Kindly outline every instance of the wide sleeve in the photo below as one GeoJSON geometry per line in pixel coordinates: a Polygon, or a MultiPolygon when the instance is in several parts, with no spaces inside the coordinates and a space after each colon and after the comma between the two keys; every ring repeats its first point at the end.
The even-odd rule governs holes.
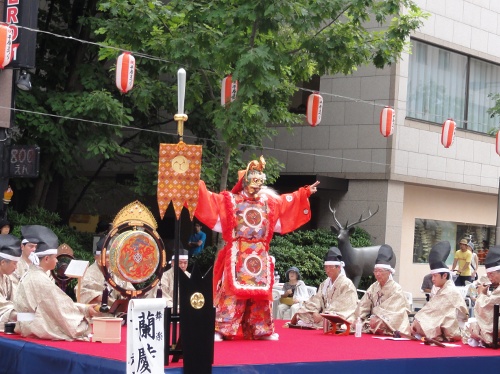
{"type": "Polygon", "coordinates": [[[372,313],[372,306],[371,293],[372,295],[374,285],[372,284],[364,294],[360,301],[359,302],[355,312],[355,318],[359,317],[364,321],[368,319],[372,313]]]}
{"type": "Polygon", "coordinates": [[[388,293],[388,297],[384,299],[381,303],[373,308],[373,314],[375,315],[387,325],[389,331],[400,331],[406,334],[410,332],[410,328],[408,316],[409,307],[408,302],[400,286],[393,282],[387,285],[386,284],[387,290],[384,289],[384,293],[388,293]]]}
{"type": "MultiPolygon", "coordinates": [[[[16,313],[14,309],[14,304],[11,298],[10,294],[12,289],[12,285],[10,280],[6,275],[3,280],[4,280],[3,284],[0,282],[0,331],[3,331],[3,326],[5,322],[14,321],[16,320],[16,313]]],[[[0,277],[4,277],[1,274],[0,277]]]]}
{"type": "Polygon", "coordinates": [[[199,183],[199,194],[197,207],[195,212],[195,216],[203,223],[211,229],[214,230],[216,224],[220,221],[221,217],[221,210],[223,206],[223,199],[220,194],[216,194],[211,192],[207,189],[204,181],[200,180],[199,183]]]}
{"type": "Polygon", "coordinates": [[[324,303],[322,290],[323,290],[328,279],[327,280],[320,284],[316,293],[316,294],[306,300],[302,305],[302,306],[297,313],[306,313],[317,312],[319,313],[323,311],[324,307],[324,303]]]}
{"type": "MultiPolygon", "coordinates": [[[[80,297],[79,302],[84,304],[97,303],[97,299],[102,295],[104,287],[104,277],[95,263],[94,262],[87,270],[84,276],[81,280],[80,297]]],[[[77,286],[75,286],[75,292],[77,292],[77,286]]],[[[112,303],[108,301],[108,305],[112,303]]]]}
{"type": "Polygon", "coordinates": [[[290,194],[284,194],[280,196],[279,209],[279,223],[275,230],[283,234],[293,231],[306,223],[310,220],[311,216],[309,199],[310,191],[308,187],[303,187],[298,190],[290,194]]]}
{"type": "Polygon", "coordinates": [[[342,317],[351,323],[355,322],[354,321],[354,314],[357,307],[358,301],[357,293],[356,289],[353,284],[348,278],[344,276],[340,283],[341,284],[336,285],[336,289],[330,302],[330,306],[324,312],[333,314],[337,314],[342,317]]]}

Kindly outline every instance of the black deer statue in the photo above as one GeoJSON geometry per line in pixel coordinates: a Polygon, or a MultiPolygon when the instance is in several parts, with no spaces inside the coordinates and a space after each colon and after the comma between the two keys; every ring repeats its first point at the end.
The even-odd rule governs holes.
{"type": "MultiPolygon", "coordinates": [[[[338,235],[338,247],[342,255],[342,259],[345,264],[345,270],[347,277],[351,279],[356,287],[358,287],[361,277],[372,275],[378,252],[381,245],[366,247],[353,248],[350,242],[350,235],[352,235],[355,229],[355,226],[367,220],[377,213],[379,208],[373,213],[368,209],[368,217],[364,218],[362,213],[358,221],[350,224],[347,221],[345,227],[342,226],[336,216],[336,209],[332,209],[330,202],[329,204],[329,208],[333,215],[334,221],[335,224],[331,226],[331,230],[338,235]]],[[[390,266],[395,267],[396,259],[394,256],[390,266]]]]}

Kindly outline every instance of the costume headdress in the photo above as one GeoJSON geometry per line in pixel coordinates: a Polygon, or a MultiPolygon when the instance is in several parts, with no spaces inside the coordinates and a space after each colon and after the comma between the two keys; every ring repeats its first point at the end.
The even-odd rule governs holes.
{"type": "Polygon", "coordinates": [[[242,191],[249,174],[254,171],[262,173],[265,168],[266,163],[264,157],[260,156],[259,160],[253,160],[249,162],[246,169],[238,171],[238,181],[231,191],[231,192],[236,194],[242,191]]]}
{"type": "Polygon", "coordinates": [[[393,253],[392,247],[386,244],[383,244],[379,249],[374,268],[379,268],[389,270],[393,275],[395,271],[392,267],[390,263],[394,256],[394,251],[393,253]]]}
{"type": "Polygon", "coordinates": [[[448,257],[451,250],[451,244],[447,241],[442,241],[435,244],[431,249],[429,256],[429,263],[431,271],[431,274],[446,272],[451,272],[446,264],[446,260],[448,257]]]}
{"type": "Polygon", "coordinates": [[[500,246],[495,245],[495,246],[490,247],[490,248],[486,256],[484,261],[486,270],[487,273],[495,271],[500,270],[500,246]]]}
{"type": "Polygon", "coordinates": [[[8,234],[0,235],[0,260],[5,259],[15,261],[19,261],[21,255],[20,244],[20,240],[15,236],[8,234]]]}

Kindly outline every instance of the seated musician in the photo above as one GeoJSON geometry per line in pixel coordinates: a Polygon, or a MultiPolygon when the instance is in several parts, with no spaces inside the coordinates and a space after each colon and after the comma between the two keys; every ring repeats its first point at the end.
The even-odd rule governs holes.
{"type": "Polygon", "coordinates": [[[170,269],[163,273],[161,280],[162,297],[167,300],[167,307],[173,307],[174,278],[174,270],[177,263],[180,270],[189,277],[192,275],[186,270],[188,265],[188,259],[189,255],[187,250],[180,248],[179,251],[179,259],[177,262],[174,255],[172,256],[171,265],[170,269]]]}
{"type": "Polygon", "coordinates": [[[411,332],[416,338],[421,337],[441,341],[454,341],[461,338],[461,329],[468,317],[468,310],[463,297],[456,288],[451,278],[451,272],[445,262],[451,250],[450,242],[443,241],[435,244],[432,248],[429,254],[429,262],[432,275],[432,282],[438,289],[435,295],[415,315],[414,321],[411,325],[411,332]]]}
{"type": "MultiPolygon", "coordinates": [[[[103,236],[98,242],[94,251],[94,256],[95,262],[89,266],[81,280],[81,286],[79,300],[81,303],[88,304],[102,303],[103,293],[105,285],[105,279],[101,268],[103,265],[101,258],[101,253],[105,239],[103,236]]],[[[108,284],[108,295],[106,304],[111,307],[115,300],[123,298],[119,292],[113,289],[108,284]]],[[[126,289],[134,290],[133,285],[129,282],[125,281],[113,274],[112,277],[116,284],[126,289]]],[[[106,262],[105,266],[109,266],[109,251],[106,254],[106,262]]],[[[75,286],[75,294],[77,294],[77,290],[75,286]]]]}
{"type": "Polygon", "coordinates": [[[357,292],[353,282],[342,273],[342,269],[345,264],[341,261],[342,255],[337,247],[330,248],[325,257],[324,268],[328,278],[321,283],[316,294],[304,302],[302,306],[292,318],[291,324],[296,325],[300,325],[319,329],[323,327],[323,318],[320,313],[335,314],[339,316],[350,323],[354,323],[354,313],[358,303],[357,292]]]}
{"type": "Polygon", "coordinates": [[[17,319],[17,314],[14,308],[13,298],[14,294],[13,283],[9,276],[15,271],[17,264],[21,257],[20,243],[21,243],[19,239],[9,234],[0,235],[0,331],[4,331],[4,324],[7,322],[15,322],[17,319]]]}
{"type": "Polygon", "coordinates": [[[24,337],[34,337],[53,340],[83,340],[88,341],[91,332],[90,319],[94,316],[99,315],[99,304],[82,304],[76,303],[51,280],[47,273],[55,268],[57,261],[58,238],[48,227],[33,225],[30,228],[30,235],[39,239],[39,243],[35,252],[39,260],[39,266],[31,264],[29,269],[19,283],[14,299],[14,306],[18,314],[17,331],[24,337]],[[20,321],[20,313],[24,313],[24,320],[20,321]]]}
{"type": "Polygon", "coordinates": [[[363,323],[363,328],[364,332],[383,335],[393,335],[393,331],[399,331],[405,334],[409,334],[410,328],[408,316],[409,308],[408,302],[400,285],[393,280],[394,269],[391,267],[390,263],[394,255],[392,248],[388,245],[384,244],[379,249],[374,269],[374,274],[376,281],[368,289],[358,304],[355,315],[356,321],[359,316],[363,323]]]}
{"type": "Polygon", "coordinates": [[[500,304],[500,246],[494,246],[489,249],[485,259],[485,266],[488,280],[482,278],[476,287],[478,295],[474,307],[474,318],[470,319],[463,334],[462,341],[472,346],[491,346],[493,342],[493,309],[495,304],[500,304]]]}

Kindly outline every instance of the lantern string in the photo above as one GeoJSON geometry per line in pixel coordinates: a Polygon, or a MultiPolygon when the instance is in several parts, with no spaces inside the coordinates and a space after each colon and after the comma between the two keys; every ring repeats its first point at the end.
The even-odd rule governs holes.
{"type": "MultiPolygon", "coordinates": [[[[63,35],[43,30],[31,28],[26,26],[18,25],[17,27],[20,29],[25,29],[29,31],[45,34],[61,38],[79,42],[84,44],[88,44],[100,47],[100,48],[111,49],[121,52],[121,51],[125,51],[130,53],[136,57],[140,57],[151,60],[156,61],[172,64],[180,65],[190,67],[190,66],[185,64],[170,60],[160,57],[124,48],[118,47],[96,42],[85,40],[70,36],[63,35]]],[[[205,69],[198,69],[204,71],[216,73],[212,71],[205,69]]]]}
{"type": "MultiPolygon", "coordinates": [[[[182,66],[191,67],[190,65],[166,59],[156,56],[113,46],[81,39],[70,36],[67,36],[43,30],[31,28],[26,26],[18,25],[18,28],[27,30],[33,32],[41,33],[61,38],[97,46],[103,48],[113,49],[119,51],[125,51],[129,52],[135,56],[156,61],[182,66]]],[[[338,98],[357,103],[361,103],[383,108],[390,105],[386,103],[377,103],[375,99],[371,101],[330,93],[320,91],[296,86],[297,89],[302,91],[338,98]]],[[[432,115],[436,119],[441,119],[440,122],[443,122],[451,117],[450,116],[438,115],[432,115]]],[[[453,119],[457,124],[461,124],[463,129],[469,121],[465,120],[453,119]]],[[[225,74],[220,74],[215,71],[206,69],[197,69],[199,70],[222,76],[225,74]]],[[[419,112],[414,112],[414,114],[424,117],[429,115],[429,113],[419,112]]],[[[491,125],[481,123],[477,123],[478,126],[487,127],[491,125]]],[[[396,111],[400,109],[396,106],[394,108],[396,111]]],[[[427,122],[435,123],[437,122],[423,120],[427,122]]],[[[383,100],[386,102],[390,100],[383,100]]]]}
{"type": "MultiPolygon", "coordinates": [[[[0,109],[6,109],[31,114],[45,116],[59,119],[73,121],[80,121],[94,125],[103,126],[116,127],[128,130],[133,130],[164,135],[177,136],[177,132],[171,132],[160,130],[148,129],[132,126],[128,126],[106,122],[84,119],[74,117],[62,116],[54,114],[33,111],[16,108],[12,108],[0,106],[0,109]]],[[[325,155],[301,151],[283,149],[271,147],[242,143],[238,143],[242,146],[257,149],[282,152],[290,154],[295,154],[320,158],[356,162],[376,165],[389,166],[392,164],[370,161],[360,160],[348,158],[325,155]]],[[[195,140],[201,140],[219,143],[222,144],[227,144],[223,140],[199,137],[192,135],[188,135],[184,134],[184,138],[189,138],[195,140]]]]}

